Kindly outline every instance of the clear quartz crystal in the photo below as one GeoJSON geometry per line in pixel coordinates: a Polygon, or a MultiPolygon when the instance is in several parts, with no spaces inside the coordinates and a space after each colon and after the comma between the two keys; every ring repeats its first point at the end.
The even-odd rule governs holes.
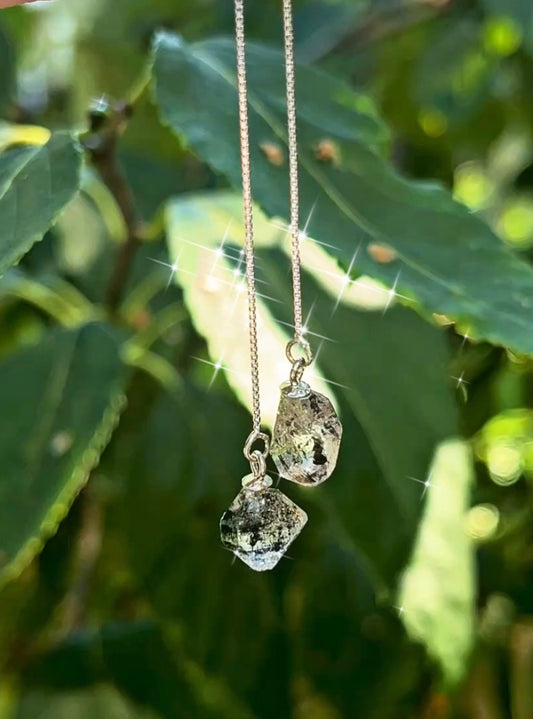
{"type": "Polygon", "coordinates": [[[221,540],[224,546],[255,571],[266,571],[274,568],[307,522],[307,514],[279,490],[271,487],[272,480],[266,476],[263,481],[251,483],[249,476],[243,479],[243,488],[223,515],[220,521],[221,540]]]}
{"type": "Polygon", "coordinates": [[[312,389],[304,381],[294,386],[289,384],[282,386],[281,398],[272,437],[271,454],[281,477],[308,486],[314,486],[326,480],[334,470],[337,460],[342,433],[342,426],[333,406],[328,398],[312,389]]]}

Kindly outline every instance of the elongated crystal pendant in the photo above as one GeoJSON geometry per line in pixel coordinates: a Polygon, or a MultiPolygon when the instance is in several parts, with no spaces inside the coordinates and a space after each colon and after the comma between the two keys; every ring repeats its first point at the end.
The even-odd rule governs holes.
{"type": "Polygon", "coordinates": [[[295,386],[289,383],[281,387],[281,397],[272,437],[271,454],[281,477],[308,486],[314,486],[328,479],[336,466],[342,433],[342,426],[333,406],[327,397],[311,389],[307,383],[299,381],[295,386]]]}
{"type": "Polygon", "coordinates": [[[221,540],[224,546],[231,551],[252,569],[256,571],[266,571],[274,568],[307,522],[307,514],[279,490],[271,487],[272,481],[269,477],[264,477],[262,481],[253,481],[253,476],[243,478],[243,488],[223,515],[220,521],[221,540]]]}

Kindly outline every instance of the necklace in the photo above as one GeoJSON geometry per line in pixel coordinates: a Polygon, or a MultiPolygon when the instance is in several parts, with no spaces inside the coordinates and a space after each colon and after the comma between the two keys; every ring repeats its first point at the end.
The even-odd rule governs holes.
{"type": "Polygon", "coordinates": [[[250,367],[252,391],[252,430],[245,443],[244,454],[250,464],[251,473],[243,477],[241,490],[221,519],[220,526],[222,543],[251,568],[258,571],[273,569],[307,522],[307,514],[273,485],[266,471],[266,460],[270,452],[280,476],[303,485],[314,486],[326,480],[335,469],[342,432],[342,426],[329,399],[311,388],[303,379],[303,373],[312,362],[312,350],[304,335],[302,305],[301,268],[299,219],[300,214],[293,19],[292,14],[292,0],[283,0],[283,14],[287,107],[287,130],[289,154],[289,187],[291,254],[294,320],[294,337],[287,345],[286,354],[291,366],[289,381],[282,385],[280,402],[272,439],[261,429],[260,382],[259,371],[253,216],[244,13],[244,0],[235,0],[235,14],[240,152],[241,159],[250,355],[250,367]],[[263,449],[253,449],[257,442],[263,442],[263,449]]]}
{"type": "Polygon", "coordinates": [[[279,561],[291,543],[296,538],[307,522],[307,514],[280,491],[272,486],[272,479],[266,475],[266,460],[270,447],[270,438],[261,428],[261,420],[255,275],[254,238],[247,86],[244,13],[244,0],[235,0],[235,25],[237,64],[237,80],[244,225],[245,229],[245,247],[252,398],[252,430],[245,443],[244,454],[250,465],[251,473],[242,478],[242,489],[222,516],[220,523],[222,544],[255,571],[271,570],[279,561]],[[254,444],[263,442],[263,449],[254,449],[254,444]]]}
{"type": "Polygon", "coordinates": [[[342,426],[330,401],[327,397],[313,390],[302,380],[304,371],[313,361],[311,348],[304,335],[302,304],[300,241],[299,218],[300,214],[295,76],[294,43],[292,0],[283,0],[283,14],[285,57],[287,109],[287,130],[289,154],[289,183],[291,254],[294,319],[294,337],[288,344],[286,350],[287,357],[292,366],[289,381],[281,386],[281,397],[273,432],[271,454],[280,476],[303,485],[314,486],[328,479],[336,465],[342,433],[342,426]]]}

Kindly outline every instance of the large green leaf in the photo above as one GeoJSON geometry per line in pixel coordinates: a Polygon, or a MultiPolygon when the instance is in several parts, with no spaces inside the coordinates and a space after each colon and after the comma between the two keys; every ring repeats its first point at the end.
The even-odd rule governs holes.
{"type": "Polygon", "coordinates": [[[2,460],[2,475],[0,481],[0,584],[17,575],[39,550],[44,540],[52,534],[67,512],[73,499],[85,483],[108,441],[124,403],[123,394],[126,371],[119,354],[119,342],[111,329],[103,325],[89,325],[75,331],[57,331],[50,334],[40,343],[11,355],[0,364],[0,456],[2,460]]]}
{"type": "MultiPolygon", "coordinates": [[[[361,99],[333,78],[303,69],[298,78],[299,148],[303,218],[315,207],[307,229],[310,235],[333,246],[329,251],[347,267],[358,250],[354,268],[379,279],[416,299],[424,311],[450,315],[468,325],[470,334],[524,352],[533,352],[533,269],[507,249],[481,220],[453,201],[449,193],[437,185],[409,182],[400,177],[374,149],[385,134],[375,116],[362,114],[352,108],[361,106],[361,99]],[[317,154],[317,145],[327,139],[332,142],[322,152],[317,154]],[[384,256],[375,245],[394,248],[384,256]]],[[[226,175],[233,185],[240,185],[236,91],[233,43],[222,39],[190,45],[174,35],[161,35],[157,41],[153,68],[155,95],[163,117],[214,169],[226,175]]],[[[283,67],[281,54],[253,44],[248,53],[253,176],[255,198],[269,216],[288,217],[286,145],[283,94],[283,67]],[[265,142],[278,147],[286,159],[281,166],[271,163],[261,147],[265,142]]]]}
{"type": "MultiPolygon", "coordinates": [[[[312,255],[315,278],[305,275],[303,288],[306,307],[313,307],[307,326],[315,348],[321,343],[318,364],[310,378],[315,387],[323,375],[331,384],[320,384],[322,390],[336,397],[344,413],[345,429],[338,472],[319,501],[333,503],[332,512],[346,533],[364,555],[377,576],[390,582],[404,563],[417,526],[420,509],[420,484],[408,478],[425,479],[435,446],[457,432],[456,419],[447,376],[447,355],[442,333],[400,305],[384,313],[354,307],[355,287],[347,288],[336,310],[336,298],[341,294],[343,277],[335,273],[335,264],[315,246],[304,249],[304,258],[312,255]]],[[[170,255],[179,258],[177,276],[197,328],[206,338],[213,362],[220,362],[240,399],[250,406],[245,296],[236,296],[228,259],[213,254],[225,233],[227,254],[237,256],[242,242],[242,229],[237,220],[240,200],[229,192],[186,197],[175,201],[168,211],[170,255]]],[[[275,300],[259,298],[259,349],[264,406],[268,409],[277,403],[279,384],[288,377],[288,364],[283,355],[291,318],[291,290],[288,259],[276,247],[285,237],[256,212],[259,291],[275,300]]],[[[215,368],[206,366],[211,375],[215,368]]]]}
{"type": "Polygon", "coordinates": [[[79,149],[71,135],[63,132],[52,136],[48,143],[42,146],[32,146],[13,149],[0,154],[0,276],[10,266],[17,263],[36,241],[40,240],[53,223],[63,208],[74,196],[78,190],[80,181],[81,155],[79,149]]]}

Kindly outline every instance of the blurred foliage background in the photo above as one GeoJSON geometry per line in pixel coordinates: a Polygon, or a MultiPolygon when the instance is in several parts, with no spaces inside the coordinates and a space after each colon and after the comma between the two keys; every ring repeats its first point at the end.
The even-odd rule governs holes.
{"type": "MultiPolygon", "coordinates": [[[[233,49],[233,5],[230,0],[60,0],[0,11],[0,719],[531,719],[533,715],[533,6],[529,0],[299,0],[295,2],[303,221],[308,218],[303,246],[306,324],[317,358],[309,380],[334,397],[343,418],[344,436],[338,469],[327,485],[309,492],[296,486],[282,488],[309,513],[310,523],[275,572],[255,575],[221,548],[217,524],[248,470],[241,449],[250,427],[247,343],[233,49]]],[[[261,334],[262,391],[266,425],[272,422],[280,384],[288,373],[283,351],[292,320],[287,252],[287,180],[280,8],[275,0],[248,0],[247,16],[261,334]]]]}

